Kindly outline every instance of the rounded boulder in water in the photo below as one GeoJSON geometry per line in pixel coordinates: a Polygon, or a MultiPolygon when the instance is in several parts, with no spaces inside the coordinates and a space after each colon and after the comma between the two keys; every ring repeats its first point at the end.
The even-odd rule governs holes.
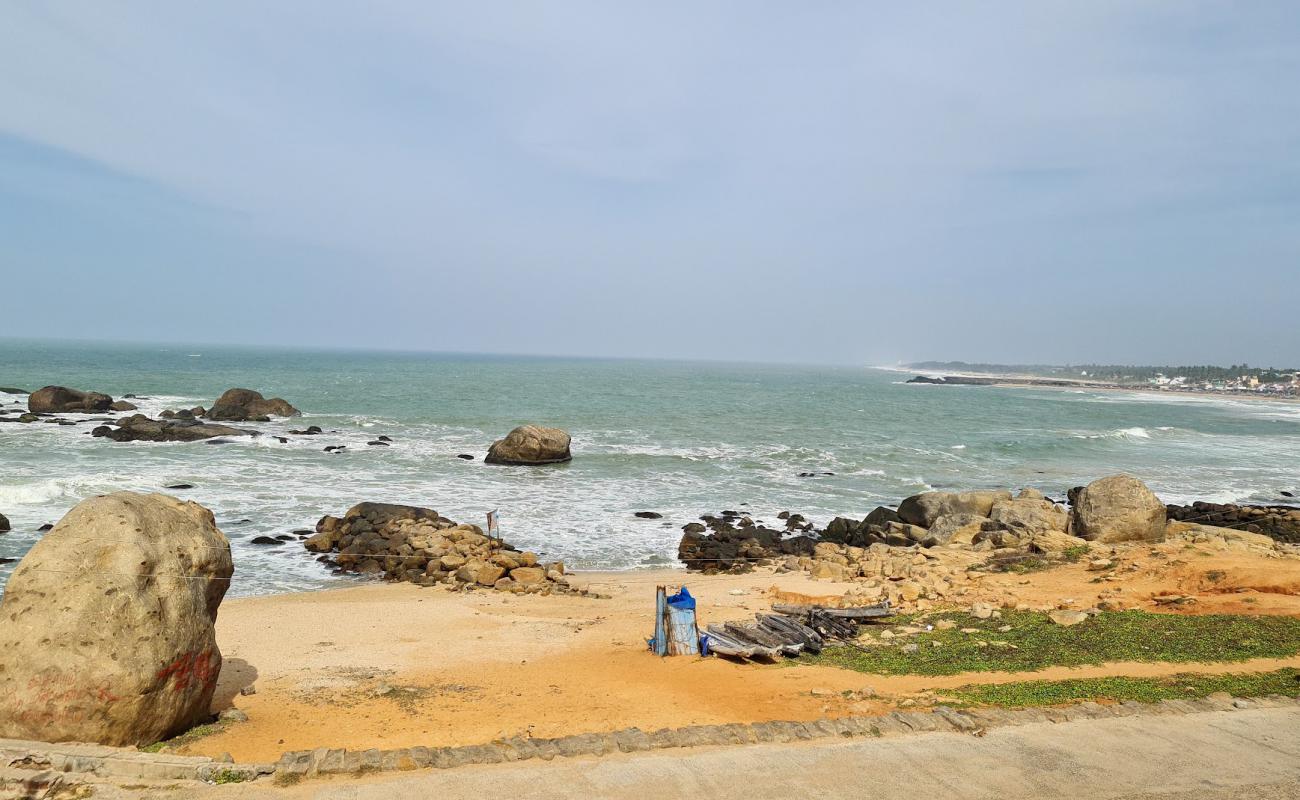
{"type": "Polygon", "coordinates": [[[563,430],[529,424],[515,428],[505,438],[492,443],[484,463],[507,465],[540,465],[567,462],[571,460],[571,436],[563,430]]]}

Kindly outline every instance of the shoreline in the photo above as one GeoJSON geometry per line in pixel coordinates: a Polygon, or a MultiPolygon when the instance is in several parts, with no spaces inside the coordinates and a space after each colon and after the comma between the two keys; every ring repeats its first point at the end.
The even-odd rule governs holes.
{"type": "MultiPolygon", "coordinates": [[[[944,676],[871,674],[797,660],[768,664],[693,657],[660,658],[648,653],[645,640],[653,634],[655,585],[688,586],[696,599],[701,628],[768,612],[774,602],[862,602],[860,581],[815,579],[808,572],[778,572],[769,567],[742,574],[702,574],[673,569],[572,572],[575,583],[596,596],[519,594],[486,590],[460,591],[395,582],[234,599],[222,604],[215,628],[225,660],[211,707],[215,714],[234,707],[248,720],[219,725],[209,734],[177,744],[180,754],[216,756],[229,752],[239,761],[274,761],[284,752],[327,746],[353,749],[467,745],[516,736],[552,737],[637,727],[642,729],[886,714],[960,684],[1111,675],[1149,677],[1188,672],[1232,672],[1300,665],[1300,656],[1269,662],[1127,662],[1020,672],[967,673],[944,676]]],[[[1173,539],[1162,545],[1124,547],[1143,567],[1126,575],[1122,591],[1132,609],[1173,614],[1300,615],[1300,578],[1291,561],[1265,560],[1232,544],[1210,548],[1193,565],[1178,562],[1185,542],[1173,539]],[[1194,602],[1169,607],[1156,599],[1172,591],[1196,597],[1194,602]],[[1227,576],[1226,581],[1206,582],[1207,569],[1227,576]]],[[[1034,573],[992,572],[968,579],[961,595],[934,607],[966,608],[976,603],[1038,610],[1093,607],[1113,593],[1116,583],[1097,583],[1085,560],[1034,573]]]]}

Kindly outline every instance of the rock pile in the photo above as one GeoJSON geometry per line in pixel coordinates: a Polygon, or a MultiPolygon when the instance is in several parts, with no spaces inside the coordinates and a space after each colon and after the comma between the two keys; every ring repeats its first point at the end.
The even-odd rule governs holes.
{"type": "Polygon", "coordinates": [[[571,438],[567,432],[556,428],[548,428],[531,424],[516,427],[505,438],[492,443],[484,463],[503,465],[540,465],[567,462],[572,459],[570,448],[571,438]]]}
{"type": "Polygon", "coordinates": [[[300,411],[281,398],[266,399],[258,392],[249,389],[233,388],[224,392],[207,412],[207,418],[214,421],[227,421],[244,422],[253,421],[268,422],[271,416],[287,417],[300,415],[300,411]]]}
{"type": "Polygon", "coordinates": [[[1287,506],[1244,506],[1203,502],[1196,502],[1188,506],[1170,505],[1166,507],[1169,520],[1232,528],[1238,530],[1266,535],[1278,542],[1300,544],[1300,508],[1287,506]]]}
{"type": "Polygon", "coordinates": [[[207,508],[164,495],[121,492],[85,500],[74,508],[30,550],[14,570],[0,605],[0,737],[124,745],[146,745],[179,733],[210,717],[210,704],[222,662],[213,624],[233,572],[229,545],[207,508]]]}
{"type": "Polygon", "coordinates": [[[405,580],[424,586],[443,585],[453,588],[483,587],[520,593],[542,593],[573,592],[561,561],[542,563],[535,553],[516,551],[507,545],[489,539],[477,525],[455,523],[430,509],[412,506],[363,502],[349,509],[342,517],[325,516],[316,525],[316,534],[305,540],[303,546],[347,572],[381,575],[390,580],[405,580]]]}
{"type": "Polygon", "coordinates": [[[683,527],[684,534],[679,544],[678,557],[688,568],[709,573],[732,571],[746,571],[759,564],[766,564],[785,556],[810,556],[817,541],[813,536],[797,535],[786,538],[786,534],[797,529],[802,517],[786,515],[788,529],[784,531],[768,528],[754,522],[751,518],[729,510],[717,516],[705,515],[701,518],[705,523],[691,523],[683,527]]]}
{"type": "Polygon", "coordinates": [[[107,438],[117,442],[141,441],[160,442],[183,441],[195,441],[224,436],[257,436],[258,432],[228,426],[200,422],[191,416],[187,418],[177,417],[173,419],[154,420],[142,414],[136,414],[114,422],[115,428],[104,424],[91,430],[92,436],[107,438]]]}
{"type": "Polygon", "coordinates": [[[678,555],[688,568],[706,571],[745,571],[757,565],[775,563],[781,570],[807,570],[813,577],[837,580],[863,579],[880,590],[874,597],[908,601],[949,597],[955,589],[951,570],[962,570],[980,560],[1025,558],[1056,559],[1086,550],[1088,542],[1157,541],[1165,535],[1165,508],[1141,482],[1127,476],[1111,476],[1077,490],[1074,512],[1029,488],[1014,496],[1008,491],[928,492],[906,498],[896,511],[880,506],[861,520],[837,516],[820,532],[797,515],[782,513],[788,531],[773,530],[731,511],[684,526],[678,555]]]}

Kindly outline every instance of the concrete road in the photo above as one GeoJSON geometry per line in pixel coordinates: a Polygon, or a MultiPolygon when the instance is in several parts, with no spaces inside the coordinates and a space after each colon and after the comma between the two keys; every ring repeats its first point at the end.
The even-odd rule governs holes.
{"type": "Polygon", "coordinates": [[[602,798],[640,800],[687,797],[746,800],[802,798],[855,798],[923,800],[990,798],[1017,800],[1024,798],[1202,798],[1206,800],[1300,798],[1300,709],[1280,708],[1161,717],[1130,717],[994,729],[981,737],[952,733],[928,734],[886,739],[665,751],[634,755],[483,766],[356,780],[309,782],[285,789],[263,784],[210,787],[196,796],[225,800],[392,800],[404,798],[602,798]]]}

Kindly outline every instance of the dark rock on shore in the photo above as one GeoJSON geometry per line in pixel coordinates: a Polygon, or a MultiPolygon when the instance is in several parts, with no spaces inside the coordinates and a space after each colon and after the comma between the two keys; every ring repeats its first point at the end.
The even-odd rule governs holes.
{"type": "Polygon", "coordinates": [[[643,519],[660,519],[664,516],[657,512],[647,511],[634,512],[635,517],[643,519]]]}
{"type": "Polygon", "coordinates": [[[252,544],[259,545],[280,545],[282,540],[267,536],[257,536],[250,540],[252,544]]]}
{"type": "Polygon", "coordinates": [[[390,446],[388,442],[378,440],[368,441],[367,444],[369,446],[379,446],[386,447],[390,446]]]}
{"type": "Polygon", "coordinates": [[[278,416],[287,417],[300,415],[300,411],[281,398],[266,399],[258,392],[249,389],[233,388],[225,392],[207,412],[207,418],[216,421],[269,421],[270,416],[278,416]]]}
{"type": "Polygon", "coordinates": [[[6,516],[0,513],[0,532],[6,532],[11,530],[11,526],[10,522],[6,516]]]}
{"type": "Polygon", "coordinates": [[[227,426],[189,421],[152,420],[141,413],[118,420],[116,429],[108,426],[99,426],[92,431],[93,436],[107,438],[117,442],[142,441],[160,442],[209,440],[216,441],[215,437],[232,436],[257,435],[256,432],[227,426]]]}
{"type": "Polygon", "coordinates": [[[744,525],[733,524],[731,520],[739,515],[723,512],[721,516],[704,515],[705,525],[691,523],[683,527],[683,535],[678,548],[678,557],[688,568],[707,572],[747,572],[757,565],[770,563],[772,559],[784,556],[811,556],[817,540],[810,536],[786,536],[786,532],[771,529],[754,524],[744,525]],[[704,534],[706,524],[711,533],[704,534]]]}
{"type": "Polygon", "coordinates": [[[116,412],[120,412],[137,410],[137,406],[125,400],[118,400],[110,404],[109,409],[116,412]]]}
{"type": "Polygon", "coordinates": [[[313,425],[303,430],[292,429],[288,432],[292,435],[317,435],[323,433],[321,428],[313,425]]]}
{"type": "Polygon", "coordinates": [[[179,490],[190,489],[194,488],[192,484],[186,483],[177,483],[163,487],[172,490],[179,490]]]}
{"type": "Polygon", "coordinates": [[[323,448],[324,452],[331,453],[336,453],[344,451],[347,447],[344,445],[330,445],[323,448]]]}
{"type": "Polygon", "coordinates": [[[567,462],[571,460],[571,436],[561,429],[543,427],[529,424],[515,428],[505,438],[492,443],[484,463],[503,465],[541,465],[567,462]]]}
{"type": "Polygon", "coordinates": [[[458,459],[472,461],[475,457],[470,454],[459,454],[456,456],[458,459]]]}
{"type": "Polygon", "coordinates": [[[114,400],[111,396],[102,393],[82,391],[59,386],[46,386],[28,396],[28,408],[32,413],[96,412],[109,410],[114,400]]]}
{"type": "Polygon", "coordinates": [[[31,394],[27,390],[11,387],[0,387],[0,393],[11,394],[31,394]]]}
{"type": "Polygon", "coordinates": [[[1165,507],[1169,520],[1223,527],[1266,535],[1278,542],[1300,544],[1300,508],[1288,506],[1269,506],[1221,504],[1198,501],[1189,506],[1170,505],[1165,507]]]}

